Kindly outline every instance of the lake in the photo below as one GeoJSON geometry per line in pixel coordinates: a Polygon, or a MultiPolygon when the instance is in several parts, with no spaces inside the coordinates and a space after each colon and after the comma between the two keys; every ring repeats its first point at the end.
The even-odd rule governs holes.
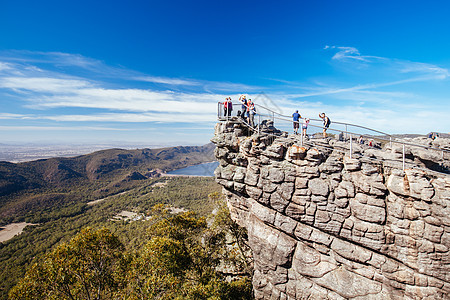
{"type": "Polygon", "coordinates": [[[210,176],[210,177],[214,176],[214,171],[220,163],[216,161],[214,162],[204,163],[187,167],[185,168],[174,170],[167,173],[169,175],[176,175],[195,176],[210,176]]]}

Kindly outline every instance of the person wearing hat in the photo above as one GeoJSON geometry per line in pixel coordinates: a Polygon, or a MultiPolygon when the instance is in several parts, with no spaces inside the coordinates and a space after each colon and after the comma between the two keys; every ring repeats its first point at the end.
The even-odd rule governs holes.
{"type": "Polygon", "coordinates": [[[323,121],[323,138],[326,138],[327,136],[326,132],[331,123],[330,119],[325,115],[326,114],[322,112],[322,113],[319,114],[319,116],[323,121]]]}
{"type": "Polygon", "coordinates": [[[298,111],[297,109],[293,115],[292,114],[293,119],[293,123],[294,133],[295,134],[297,135],[298,133],[299,124],[299,120],[301,117],[301,116],[298,112],[298,111]]]}

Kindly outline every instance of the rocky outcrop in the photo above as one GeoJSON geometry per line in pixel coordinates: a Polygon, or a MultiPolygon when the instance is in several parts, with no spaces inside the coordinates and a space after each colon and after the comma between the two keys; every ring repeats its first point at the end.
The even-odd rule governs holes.
{"type": "MultiPolygon", "coordinates": [[[[315,146],[300,146],[299,137],[280,133],[270,124],[263,124],[260,134],[248,135],[245,127],[236,122],[218,123],[213,141],[217,146],[215,154],[221,165],[215,171],[216,181],[223,186],[233,219],[248,230],[249,243],[253,251],[254,261],[253,287],[256,299],[449,299],[450,289],[450,176],[420,169],[401,169],[392,164],[372,158],[383,156],[394,156],[398,154],[394,148],[387,152],[355,144],[353,159],[346,155],[344,141],[316,140],[315,146]],[[277,133],[277,136],[266,135],[267,132],[277,133]]],[[[412,161],[416,158],[412,154],[407,157],[412,161]]]]}

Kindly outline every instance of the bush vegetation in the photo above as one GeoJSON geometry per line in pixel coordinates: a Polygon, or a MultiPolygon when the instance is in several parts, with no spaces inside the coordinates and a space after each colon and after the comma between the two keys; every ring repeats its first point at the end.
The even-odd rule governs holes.
{"type": "Polygon", "coordinates": [[[137,180],[126,190],[103,196],[102,200],[94,204],[87,204],[99,198],[92,195],[101,188],[107,186],[113,179],[108,182],[101,181],[87,185],[74,185],[70,187],[55,187],[18,193],[10,196],[26,203],[30,197],[43,205],[20,206],[20,214],[11,217],[8,221],[25,221],[39,225],[25,227],[24,233],[0,244],[0,299],[7,299],[8,290],[12,299],[130,299],[159,297],[165,299],[249,299],[251,292],[251,264],[245,240],[245,232],[229,219],[228,211],[221,198],[220,188],[211,177],[163,177],[155,179],[137,180]],[[131,211],[143,216],[140,221],[112,220],[120,211],[131,211]],[[108,268],[100,271],[96,265],[96,256],[108,258],[108,268]],[[180,214],[171,214],[168,207],[177,207],[187,210],[180,214]],[[239,276],[230,281],[225,280],[229,269],[239,276]],[[109,274],[105,279],[99,275],[105,272],[109,274]],[[81,272],[86,278],[82,278],[77,272],[81,272]],[[82,283],[89,279],[90,284],[82,283]],[[92,276],[100,276],[94,280],[92,276]]]}

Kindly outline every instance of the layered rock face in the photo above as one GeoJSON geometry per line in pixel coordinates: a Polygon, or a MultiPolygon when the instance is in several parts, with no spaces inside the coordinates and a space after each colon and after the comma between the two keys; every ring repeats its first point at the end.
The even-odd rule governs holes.
{"type": "MultiPolygon", "coordinates": [[[[348,157],[339,146],[339,142],[320,140],[313,146],[300,147],[299,137],[258,135],[246,136],[246,129],[236,122],[218,123],[213,141],[217,146],[215,154],[220,163],[215,173],[216,179],[223,187],[233,219],[248,230],[249,243],[252,249],[254,258],[254,270],[253,285],[256,299],[449,299],[450,289],[450,176],[416,169],[403,169],[382,162],[370,160],[363,155],[357,159],[348,157]]],[[[262,131],[277,131],[267,126],[262,131]]]]}

